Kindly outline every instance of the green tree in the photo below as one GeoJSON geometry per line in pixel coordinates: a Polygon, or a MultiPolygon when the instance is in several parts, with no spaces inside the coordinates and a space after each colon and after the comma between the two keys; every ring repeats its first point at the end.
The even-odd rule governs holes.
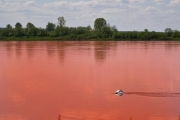
{"type": "Polygon", "coordinates": [[[101,36],[102,38],[106,38],[111,37],[113,33],[110,27],[106,26],[104,26],[101,31],[101,36]]]}
{"type": "Polygon", "coordinates": [[[174,37],[172,38],[176,38],[180,37],[180,32],[176,30],[175,30],[172,35],[174,37]]]}
{"type": "Polygon", "coordinates": [[[113,37],[115,39],[119,39],[120,37],[118,32],[113,32],[112,38],[113,37]]]}
{"type": "Polygon", "coordinates": [[[6,27],[6,29],[3,29],[2,32],[2,36],[7,37],[9,35],[9,31],[6,27]]]}
{"type": "Polygon", "coordinates": [[[37,32],[37,36],[43,37],[47,35],[46,30],[41,28],[39,28],[37,32]]]}
{"type": "Polygon", "coordinates": [[[61,27],[60,32],[60,36],[67,36],[69,34],[70,28],[68,27],[61,27]]]}
{"type": "Polygon", "coordinates": [[[112,27],[111,25],[111,30],[114,32],[118,32],[118,31],[115,25],[113,25],[112,27]]]}
{"type": "Polygon", "coordinates": [[[28,22],[26,26],[27,28],[28,29],[36,27],[32,24],[32,23],[28,22]]]}
{"type": "Polygon", "coordinates": [[[137,32],[135,31],[130,31],[132,32],[127,32],[127,38],[130,39],[137,39],[137,32]]]}
{"type": "Polygon", "coordinates": [[[60,35],[61,27],[59,26],[57,26],[55,30],[55,33],[57,37],[60,35]]]}
{"type": "Polygon", "coordinates": [[[66,23],[66,21],[63,16],[60,16],[58,19],[58,24],[60,27],[64,27],[66,23]]]}
{"type": "Polygon", "coordinates": [[[92,31],[92,29],[90,25],[88,25],[87,28],[88,31],[92,31]]]}
{"type": "Polygon", "coordinates": [[[53,23],[48,22],[47,26],[46,24],[46,29],[48,32],[56,30],[55,29],[55,24],[53,23]]]}
{"type": "Polygon", "coordinates": [[[143,29],[145,30],[143,31],[147,33],[148,31],[148,29],[143,29]]]}
{"type": "Polygon", "coordinates": [[[23,36],[22,25],[21,23],[17,22],[15,25],[15,36],[19,37],[22,36],[23,36]]]}
{"type": "Polygon", "coordinates": [[[157,39],[158,37],[157,33],[154,31],[152,31],[151,35],[152,39],[157,39]]]}
{"type": "Polygon", "coordinates": [[[15,29],[18,28],[22,28],[22,24],[18,22],[15,24],[15,29]]]}
{"type": "Polygon", "coordinates": [[[94,22],[94,28],[95,30],[99,30],[99,31],[104,27],[107,25],[106,20],[103,18],[97,18],[94,22]]]}
{"type": "Polygon", "coordinates": [[[29,36],[36,36],[38,31],[38,30],[32,23],[28,22],[26,26],[26,34],[29,36]]]}
{"type": "Polygon", "coordinates": [[[85,34],[87,31],[87,27],[78,27],[76,28],[77,34],[85,34]]]}
{"type": "Polygon", "coordinates": [[[6,27],[8,29],[12,29],[12,26],[9,24],[7,24],[6,27]]]}
{"type": "Polygon", "coordinates": [[[6,27],[3,32],[3,36],[12,36],[13,34],[13,29],[11,25],[9,24],[7,24],[6,27]]]}
{"type": "Polygon", "coordinates": [[[2,30],[0,28],[0,40],[3,39],[2,30]]]}
{"type": "Polygon", "coordinates": [[[165,31],[165,33],[169,36],[171,36],[173,32],[174,31],[170,28],[166,28],[165,31]]]}

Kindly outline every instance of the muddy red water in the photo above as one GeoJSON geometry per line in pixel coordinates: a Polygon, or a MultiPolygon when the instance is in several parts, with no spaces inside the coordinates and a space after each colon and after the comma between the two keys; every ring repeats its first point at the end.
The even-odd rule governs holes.
{"type": "Polygon", "coordinates": [[[180,42],[0,42],[0,120],[58,120],[58,115],[60,120],[129,120],[132,116],[132,120],[179,120],[180,110],[180,42]],[[114,94],[117,89],[121,89],[125,92],[123,96],[119,96],[114,94]]]}

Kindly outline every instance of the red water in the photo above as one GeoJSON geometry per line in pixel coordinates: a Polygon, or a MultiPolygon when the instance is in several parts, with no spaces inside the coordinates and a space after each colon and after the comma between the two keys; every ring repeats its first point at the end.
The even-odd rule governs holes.
{"type": "Polygon", "coordinates": [[[176,93],[180,93],[180,42],[0,42],[0,120],[58,120],[58,116],[61,115],[61,120],[130,120],[131,116],[133,120],[178,120],[180,113],[180,96],[172,97],[176,93]],[[113,94],[117,89],[121,89],[125,91],[124,95],[122,97],[113,94]]]}

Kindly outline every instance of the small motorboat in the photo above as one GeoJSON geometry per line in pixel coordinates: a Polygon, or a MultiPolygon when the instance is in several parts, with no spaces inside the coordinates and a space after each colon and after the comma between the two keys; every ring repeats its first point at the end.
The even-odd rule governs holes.
{"type": "Polygon", "coordinates": [[[120,95],[118,96],[122,96],[124,94],[123,90],[116,90],[115,94],[120,95]]]}

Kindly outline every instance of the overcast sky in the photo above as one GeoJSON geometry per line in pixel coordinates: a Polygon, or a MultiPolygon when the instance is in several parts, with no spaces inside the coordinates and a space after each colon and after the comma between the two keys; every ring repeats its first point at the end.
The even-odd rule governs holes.
{"type": "Polygon", "coordinates": [[[111,25],[116,25],[117,29],[121,31],[134,30],[139,30],[137,31],[143,30],[146,28],[151,31],[153,30],[158,31],[164,31],[164,29],[170,27],[170,28],[180,30],[180,0],[65,0],[7,0],[0,0],[0,27],[4,27],[8,24],[10,24],[14,27],[15,23],[20,22],[25,28],[27,22],[31,22],[37,27],[42,27],[44,28],[47,24],[49,22],[57,23],[57,18],[62,15],[66,20],[66,26],[76,27],[79,26],[86,26],[90,25],[93,29],[94,20],[101,17],[105,19],[111,25]]]}

